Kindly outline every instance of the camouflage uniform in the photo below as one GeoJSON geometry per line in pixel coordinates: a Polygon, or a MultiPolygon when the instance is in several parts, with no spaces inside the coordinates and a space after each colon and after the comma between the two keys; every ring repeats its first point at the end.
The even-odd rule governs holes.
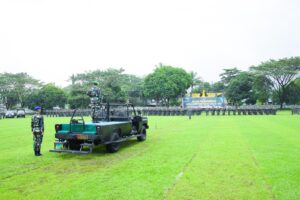
{"type": "Polygon", "coordinates": [[[102,114],[100,112],[100,105],[102,100],[101,99],[101,92],[99,88],[96,86],[99,85],[95,82],[94,81],[94,85],[87,93],[87,94],[90,98],[90,106],[92,110],[92,112],[91,114],[93,122],[96,122],[98,117],[101,117],[98,115],[102,114]]]}
{"type": "Polygon", "coordinates": [[[36,157],[37,156],[41,155],[40,152],[42,142],[43,138],[44,128],[44,120],[42,115],[38,114],[34,114],[32,117],[31,126],[33,135],[33,139],[34,143],[33,146],[36,157]]]}
{"type": "Polygon", "coordinates": [[[91,98],[91,102],[92,106],[93,104],[97,104],[100,103],[100,98],[101,92],[99,88],[98,88],[96,84],[94,84],[94,85],[87,93],[87,95],[91,98]]]}

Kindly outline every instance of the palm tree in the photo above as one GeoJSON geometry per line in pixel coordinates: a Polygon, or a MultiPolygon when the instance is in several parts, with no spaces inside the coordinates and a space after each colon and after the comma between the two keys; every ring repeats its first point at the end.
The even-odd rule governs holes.
{"type": "Polygon", "coordinates": [[[194,87],[195,85],[199,85],[201,83],[201,79],[197,74],[197,72],[192,72],[194,71],[190,72],[190,73],[192,80],[191,87],[191,91],[190,96],[192,96],[194,87]]]}

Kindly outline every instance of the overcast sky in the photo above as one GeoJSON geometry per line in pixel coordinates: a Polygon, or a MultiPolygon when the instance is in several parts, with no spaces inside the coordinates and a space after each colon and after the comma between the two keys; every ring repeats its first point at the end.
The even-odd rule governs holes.
{"type": "Polygon", "coordinates": [[[47,1],[39,0],[0,0],[0,72],[26,72],[36,78],[46,82],[54,82],[60,86],[65,86],[70,75],[90,70],[122,67],[129,73],[142,76],[152,72],[156,65],[160,63],[177,67],[181,67],[188,71],[195,71],[206,81],[210,82],[219,80],[219,75],[224,68],[236,67],[242,70],[247,70],[249,66],[258,64],[271,58],[277,59],[283,57],[300,56],[300,0],[294,0],[209,0],[205,1],[199,0],[118,0],[100,1],[84,0],[80,1],[72,0],[51,0],[47,1]]]}

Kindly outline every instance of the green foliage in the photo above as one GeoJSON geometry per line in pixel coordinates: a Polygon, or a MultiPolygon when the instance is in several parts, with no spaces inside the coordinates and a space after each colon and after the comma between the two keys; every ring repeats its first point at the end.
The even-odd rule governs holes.
{"type": "Polygon", "coordinates": [[[222,81],[218,81],[218,82],[213,83],[210,88],[211,88],[211,92],[223,92],[225,90],[225,86],[223,82],[222,81]]]}
{"type": "Polygon", "coordinates": [[[31,93],[34,91],[32,90],[39,88],[41,84],[40,85],[39,81],[33,78],[26,73],[15,73],[17,74],[9,73],[3,73],[1,74],[0,75],[0,103],[2,102],[1,101],[5,103],[7,108],[10,109],[18,103],[20,103],[22,107],[24,106],[26,97],[31,93]]]}
{"type": "Polygon", "coordinates": [[[238,76],[241,72],[241,71],[236,68],[227,68],[229,69],[224,69],[223,68],[224,72],[220,74],[221,80],[225,85],[228,85],[232,79],[233,79],[238,76]]]}
{"type": "Polygon", "coordinates": [[[60,88],[59,88],[52,84],[45,84],[41,89],[34,92],[30,95],[28,96],[26,104],[32,109],[37,105],[41,106],[44,109],[51,109],[56,106],[58,106],[62,108],[64,108],[64,106],[67,102],[67,96],[65,92],[60,88]]]}
{"type": "MultiPolygon", "coordinates": [[[[80,87],[82,92],[81,94],[77,92],[70,93],[70,99],[71,99],[70,103],[74,108],[76,105],[73,99],[79,98],[83,100],[83,95],[86,95],[86,91],[91,87],[93,82],[95,81],[99,83],[99,87],[103,96],[105,102],[106,101],[118,102],[135,101],[141,103],[142,95],[142,90],[143,80],[135,75],[124,74],[124,69],[114,69],[110,68],[106,70],[97,70],[79,74],[74,75],[70,78],[72,82],[77,87],[71,87],[71,90],[75,90],[80,87]]],[[[85,99],[81,104],[76,106],[83,107],[86,107],[85,99]]]]}
{"type": "Polygon", "coordinates": [[[300,104],[300,78],[297,79],[293,81],[287,86],[286,91],[286,97],[285,101],[286,103],[291,105],[300,104]]]}
{"type": "Polygon", "coordinates": [[[83,108],[87,108],[90,102],[90,98],[86,95],[88,89],[79,84],[73,84],[75,85],[71,85],[70,88],[68,99],[68,103],[72,109],[83,108]]]}
{"type": "Polygon", "coordinates": [[[123,87],[125,92],[127,93],[129,102],[134,104],[135,105],[144,105],[145,103],[145,101],[143,93],[144,80],[134,75],[127,75],[123,78],[125,78],[123,87]]]}
{"type": "Polygon", "coordinates": [[[299,145],[300,141],[299,132],[299,117],[290,115],[286,112],[275,116],[268,116],[192,117],[192,121],[185,117],[149,117],[150,127],[147,140],[141,144],[133,139],[122,144],[120,151],[115,154],[106,153],[104,147],[96,147],[94,153],[89,155],[82,155],[50,153],[48,150],[53,148],[54,134],[54,126],[57,122],[68,123],[70,118],[45,118],[45,134],[42,146],[43,157],[33,157],[32,140],[30,129],[30,118],[7,120],[0,120],[1,137],[5,142],[0,147],[0,151],[4,156],[0,156],[0,199],[50,199],[118,199],[123,200],[194,199],[274,199],[278,200],[299,199],[300,194],[299,185],[300,180],[299,171],[300,162],[299,157],[300,152],[299,145]]]}
{"type": "Polygon", "coordinates": [[[268,100],[271,96],[272,92],[272,82],[266,76],[260,75],[256,75],[255,77],[254,75],[253,89],[254,95],[260,103],[264,104],[268,102],[268,100]]]}
{"type": "Polygon", "coordinates": [[[154,99],[158,102],[160,102],[165,105],[170,105],[170,101],[174,101],[185,94],[187,89],[191,86],[192,82],[192,78],[190,74],[189,74],[184,70],[180,68],[176,68],[171,66],[160,66],[154,70],[154,72],[150,74],[145,78],[144,91],[145,96],[151,99],[154,99]]]}
{"type": "Polygon", "coordinates": [[[207,92],[223,92],[225,88],[225,86],[223,82],[221,81],[216,82],[211,84],[209,82],[205,82],[201,81],[198,85],[196,88],[195,86],[194,93],[201,93],[204,89],[207,92]]]}
{"type": "Polygon", "coordinates": [[[229,85],[226,87],[225,92],[225,96],[228,102],[232,104],[233,105],[239,105],[243,102],[247,103],[248,104],[253,104],[256,102],[256,98],[255,100],[252,88],[253,82],[253,78],[250,73],[244,72],[242,72],[234,78],[230,80],[229,85]]]}
{"type": "Polygon", "coordinates": [[[204,89],[206,92],[210,92],[211,90],[211,86],[209,82],[203,82],[203,81],[200,83],[199,90],[201,93],[204,89]]]}
{"type": "Polygon", "coordinates": [[[287,93],[287,88],[290,83],[299,75],[300,69],[300,57],[293,57],[289,58],[285,58],[277,60],[270,59],[269,61],[263,62],[260,65],[251,67],[251,70],[255,72],[257,74],[261,76],[264,76],[269,79],[272,84],[271,85],[273,88],[274,93],[275,97],[277,97],[282,108],[283,103],[287,101],[288,98],[287,93]]]}
{"type": "Polygon", "coordinates": [[[19,102],[18,96],[16,92],[13,90],[8,90],[10,91],[6,91],[3,96],[3,101],[1,102],[4,102],[6,106],[7,109],[11,109],[16,106],[19,102]]]}
{"type": "Polygon", "coordinates": [[[194,86],[198,86],[197,85],[199,86],[201,83],[201,79],[197,74],[197,72],[190,72],[191,80],[192,78],[191,87],[191,95],[195,92],[194,90],[194,86]]]}
{"type": "MultiPolygon", "coordinates": [[[[123,102],[131,102],[137,105],[146,105],[146,99],[150,100],[154,99],[159,103],[163,105],[180,105],[178,99],[184,95],[190,86],[192,92],[202,92],[203,88],[206,92],[223,92],[231,104],[240,104],[243,102],[253,104],[257,100],[261,103],[266,103],[271,96],[274,103],[279,103],[282,107],[283,103],[291,104],[295,104],[299,103],[299,81],[293,81],[300,75],[300,57],[292,57],[262,62],[260,65],[251,67],[252,76],[248,72],[248,79],[241,71],[236,68],[224,69],[224,73],[220,74],[221,81],[211,84],[200,79],[196,72],[192,72],[188,73],[183,69],[170,66],[163,66],[162,64],[144,79],[130,74],[125,74],[123,69],[112,69],[91,71],[70,76],[71,85],[66,88],[67,93],[68,102],[72,108],[86,108],[89,103],[89,99],[86,94],[95,80],[99,85],[104,101],[123,102]]],[[[17,105],[33,107],[34,104],[51,105],[59,104],[61,107],[65,100],[65,94],[60,93],[57,95],[62,95],[62,101],[56,102],[57,98],[51,98],[45,94],[40,89],[42,84],[37,80],[25,73],[0,73],[0,103],[4,103],[9,110],[17,105]],[[48,99],[46,104],[44,99],[48,99]]]]}
{"type": "Polygon", "coordinates": [[[122,86],[124,82],[122,78],[122,75],[124,71],[123,69],[118,69],[120,70],[114,69],[109,69],[105,71],[95,71],[97,72],[95,73],[100,75],[96,77],[98,79],[96,79],[99,83],[101,90],[105,100],[117,102],[125,102],[126,100],[126,94],[124,90],[122,90],[122,86]]]}

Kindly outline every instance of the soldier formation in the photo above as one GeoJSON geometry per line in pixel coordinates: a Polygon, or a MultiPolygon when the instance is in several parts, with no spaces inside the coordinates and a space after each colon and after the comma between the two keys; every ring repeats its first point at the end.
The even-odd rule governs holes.
{"type": "MultiPolygon", "coordinates": [[[[168,107],[142,107],[138,108],[142,113],[143,115],[148,116],[182,116],[189,115],[193,116],[200,115],[212,116],[216,116],[245,115],[276,115],[278,107],[273,107],[267,106],[269,107],[242,107],[234,108],[236,107],[216,108],[190,108],[172,107],[166,108],[168,107]]],[[[45,112],[48,117],[68,117],[72,116],[73,111],[65,109],[63,110],[46,110],[45,112]]],[[[75,116],[91,116],[91,110],[89,109],[78,109],[75,116]]],[[[300,109],[294,109],[294,114],[300,113],[300,109]]]]}
{"type": "Polygon", "coordinates": [[[300,115],[300,106],[294,106],[290,109],[292,109],[292,115],[300,115]]]}
{"type": "Polygon", "coordinates": [[[144,115],[148,115],[167,116],[182,116],[186,115],[190,116],[195,115],[200,115],[203,113],[207,116],[212,115],[210,116],[221,115],[276,115],[277,109],[278,108],[272,107],[241,107],[235,108],[235,107],[213,108],[214,107],[208,108],[185,108],[185,109],[178,107],[173,107],[169,108],[165,107],[150,107],[146,108],[142,108],[142,111],[144,115]]]}
{"type": "MultiPolygon", "coordinates": [[[[73,110],[67,109],[60,109],[58,110],[46,110],[44,111],[46,116],[49,117],[71,117],[73,113],[73,110]]],[[[91,114],[91,110],[89,109],[78,109],[75,115],[76,116],[89,116],[91,114]]]]}

